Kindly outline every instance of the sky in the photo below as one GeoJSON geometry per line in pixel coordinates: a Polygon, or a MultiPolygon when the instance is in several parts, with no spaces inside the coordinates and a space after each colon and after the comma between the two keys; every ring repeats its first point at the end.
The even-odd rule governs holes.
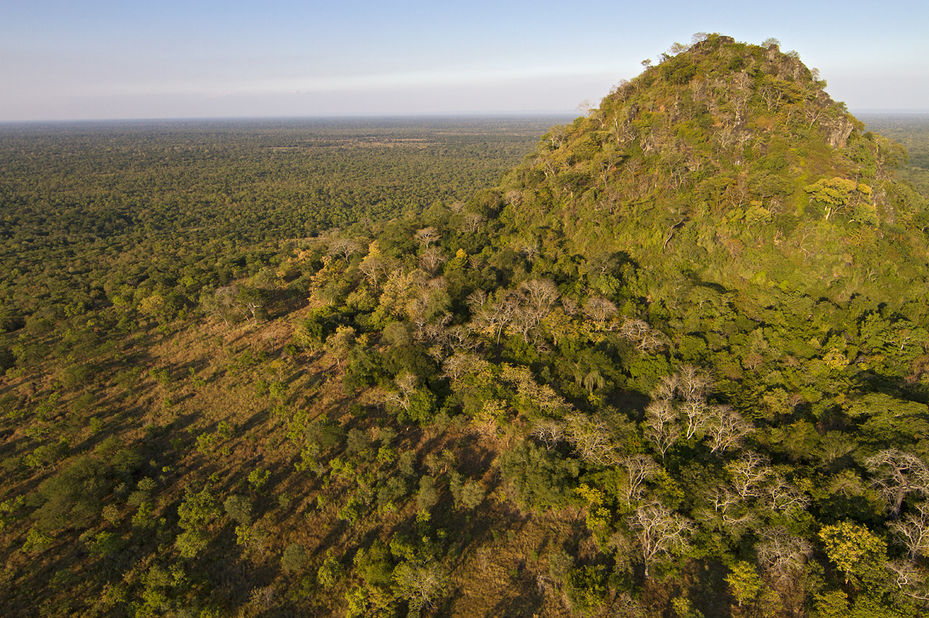
{"type": "Polygon", "coordinates": [[[576,113],[586,102],[595,106],[614,84],[639,74],[643,58],[656,58],[676,42],[687,43],[696,32],[718,32],[752,44],[777,37],[783,51],[796,50],[807,66],[819,68],[833,98],[846,103],[851,111],[929,111],[929,57],[924,48],[929,1],[897,0],[879,2],[731,2],[667,0],[663,2],[511,0],[482,1],[431,0],[427,2],[348,0],[311,1],[171,0],[0,0],[0,122],[101,119],[576,113]]]}

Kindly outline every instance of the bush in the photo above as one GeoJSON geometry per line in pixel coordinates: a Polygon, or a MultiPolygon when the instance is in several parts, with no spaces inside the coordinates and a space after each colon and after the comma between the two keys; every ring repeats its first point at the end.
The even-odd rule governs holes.
{"type": "Polygon", "coordinates": [[[44,482],[39,488],[39,494],[45,503],[36,511],[38,527],[44,531],[53,531],[65,528],[80,528],[90,525],[101,509],[102,498],[109,490],[111,483],[105,473],[105,469],[101,463],[91,457],[81,457],[54,476],[44,482]]]}
{"type": "Polygon", "coordinates": [[[301,544],[293,543],[286,547],[283,553],[281,561],[282,568],[287,572],[293,572],[301,570],[305,565],[308,558],[306,550],[301,544]]]}
{"type": "Polygon", "coordinates": [[[501,471],[504,479],[518,490],[521,503],[528,508],[539,510],[564,504],[568,498],[571,481],[579,475],[579,463],[574,460],[566,460],[547,452],[530,441],[526,441],[504,455],[501,465],[501,471]]]}
{"type": "Polygon", "coordinates": [[[246,497],[238,495],[232,495],[226,499],[223,506],[226,513],[231,519],[237,523],[247,525],[251,523],[252,519],[252,505],[246,497]]]}
{"type": "Polygon", "coordinates": [[[324,588],[333,588],[337,583],[343,579],[344,573],[344,569],[341,564],[336,558],[329,553],[317,572],[317,579],[320,585],[324,588]]]}

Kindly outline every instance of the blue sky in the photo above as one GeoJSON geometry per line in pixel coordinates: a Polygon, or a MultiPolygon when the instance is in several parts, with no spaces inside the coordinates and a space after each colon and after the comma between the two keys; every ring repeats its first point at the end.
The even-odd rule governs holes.
{"type": "Polygon", "coordinates": [[[351,0],[324,2],[263,1],[0,0],[0,121],[103,118],[378,115],[475,113],[573,113],[585,100],[595,104],[618,81],[638,74],[643,58],[655,58],[677,41],[687,43],[694,32],[720,32],[754,44],[774,36],[785,50],[796,49],[808,66],[820,68],[831,95],[854,110],[929,110],[929,55],[923,50],[929,11],[927,1],[849,2],[645,2],[455,1],[408,2],[351,0]]]}

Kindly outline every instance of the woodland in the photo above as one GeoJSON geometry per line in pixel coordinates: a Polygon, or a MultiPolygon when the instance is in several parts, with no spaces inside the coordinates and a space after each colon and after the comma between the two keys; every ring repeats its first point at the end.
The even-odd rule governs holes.
{"type": "Polygon", "coordinates": [[[923,616],[929,610],[929,119],[918,115],[855,117],[826,93],[826,82],[773,39],[754,46],[715,33],[672,48],[577,119],[538,118],[124,123],[0,126],[0,613],[5,616],[860,616],[923,616]]]}

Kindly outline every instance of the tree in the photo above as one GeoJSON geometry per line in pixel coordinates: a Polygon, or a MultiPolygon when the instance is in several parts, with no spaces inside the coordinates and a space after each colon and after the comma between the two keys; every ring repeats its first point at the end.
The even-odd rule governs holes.
{"type": "Polygon", "coordinates": [[[627,471],[627,483],[625,488],[624,495],[626,502],[630,503],[640,497],[644,482],[653,477],[658,473],[660,469],[653,459],[644,453],[621,458],[618,463],[627,471]]]}
{"type": "Polygon", "coordinates": [[[734,488],[741,499],[748,499],[762,495],[763,486],[773,472],[769,465],[766,457],[754,452],[747,452],[739,459],[727,465],[726,468],[729,473],[734,488]]]}
{"type": "Polygon", "coordinates": [[[725,578],[732,594],[740,608],[744,603],[754,601],[762,591],[764,585],[753,564],[744,561],[740,561],[731,567],[730,572],[725,578]]]}
{"type": "Polygon", "coordinates": [[[184,530],[177,538],[175,544],[183,558],[193,558],[208,545],[210,537],[207,531],[209,527],[219,514],[218,506],[215,499],[209,489],[205,487],[199,492],[188,491],[178,508],[178,526],[184,530]]]}
{"type": "Polygon", "coordinates": [[[239,524],[247,525],[251,523],[252,519],[252,515],[251,511],[252,507],[250,502],[246,497],[238,495],[231,495],[225,500],[223,504],[225,512],[231,519],[239,524]]]}
{"type": "Polygon", "coordinates": [[[437,230],[433,227],[429,226],[418,230],[415,235],[415,239],[424,250],[428,249],[432,243],[438,242],[440,236],[437,230]]]}
{"type": "Polygon", "coordinates": [[[644,565],[644,577],[649,578],[649,567],[662,557],[668,557],[682,553],[689,546],[688,538],[692,527],[691,522],[681,515],[672,512],[658,502],[639,506],[627,520],[629,527],[634,531],[644,565]]]}
{"type": "Polygon", "coordinates": [[[44,504],[36,511],[38,527],[40,531],[54,531],[69,527],[83,527],[89,525],[100,510],[102,499],[106,495],[110,483],[105,474],[104,466],[95,458],[84,456],[75,460],[60,471],[43,482],[37,490],[44,504]]]}
{"type": "Polygon", "coordinates": [[[342,258],[343,260],[348,261],[352,255],[359,252],[362,248],[357,241],[349,238],[341,237],[336,237],[330,244],[328,250],[329,255],[338,256],[342,258]]]}
{"type": "Polygon", "coordinates": [[[483,485],[477,480],[471,480],[467,481],[461,485],[460,490],[454,495],[456,506],[466,509],[472,510],[478,506],[484,500],[485,492],[483,485]]]}
{"type": "Polygon", "coordinates": [[[439,247],[432,247],[425,249],[419,258],[420,265],[429,273],[434,275],[440,267],[447,259],[442,251],[439,247]]]}
{"type": "Polygon", "coordinates": [[[886,547],[883,541],[872,533],[866,527],[847,521],[834,525],[826,526],[821,529],[818,536],[824,544],[826,553],[829,559],[845,576],[846,584],[852,579],[858,579],[870,571],[883,568],[887,561],[886,547]]]}
{"type": "Polygon", "coordinates": [[[725,405],[715,405],[710,408],[705,428],[710,440],[711,452],[723,452],[737,446],[745,435],[751,432],[753,428],[741,415],[730,407],[725,405]]]}
{"type": "Polygon", "coordinates": [[[929,602],[929,583],[925,570],[912,560],[897,560],[889,562],[885,565],[894,578],[894,583],[903,595],[923,603],[929,602]]]}
{"type": "Polygon", "coordinates": [[[787,482],[779,475],[775,475],[773,482],[768,483],[764,488],[764,495],[771,510],[775,511],[788,512],[804,510],[809,503],[809,497],[794,486],[787,482]]]}
{"type": "Polygon", "coordinates": [[[603,297],[596,296],[586,299],[583,307],[585,316],[594,322],[598,328],[602,328],[606,330],[613,330],[615,323],[612,319],[617,313],[617,309],[614,303],[603,297]]]}
{"type": "Polygon", "coordinates": [[[434,607],[435,601],[447,594],[451,582],[444,567],[439,563],[431,561],[423,562],[404,562],[397,566],[393,574],[396,592],[402,597],[408,600],[411,610],[419,610],[425,607],[434,607]]]}
{"type": "Polygon", "coordinates": [[[635,345],[636,349],[642,352],[654,352],[663,349],[667,344],[667,337],[659,331],[651,328],[647,322],[639,319],[625,318],[620,328],[619,335],[628,340],[635,345]]]}
{"type": "Polygon", "coordinates": [[[302,545],[293,542],[286,547],[282,555],[281,564],[283,569],[288,572],[300,571],[307,563],[308,557],[306,550],[302,545]]]}
{"type": "Polygon", "coordinates": [[[618,456],[617,447],[612,439],[610,431],[604,422],[585,415],[573,414],[566,418],[564,433],[566,438],[576,450],[579,456],[585,461],[601,466],[615,465],[618,456]]]}
{"type": "Polygon", "coordinates": [[[387,393],[387,402],[400,408],[408,412],[413,400],[413,396],[416,391],[418,382],[416,375],[411,372],[407,371],[398,375],[395,379],[396,390],[391,391],[387,393]]]}
{"type": "Polygon", "coordinates": [[[916,512],[908,514],[902,521],[892,522],[889,527],[903,542],[906,547],[911,560],[929,555],[929,505],[922,503],[916,506],[916,512]]]}
{"type": "Polygon", "coordinates": [[[645,426],[645,437],[653,442],[660,455],[664,458],[668,450],[679,438],[682,432],[676,411],[668,400],[661,399],[651,403],[646,407],[645,426]]]}
{"type": "Polygon", "coordinates": [[[372,241],[369,246],[369,252],[358,265],[359,270],[364,274],[374,291],[378,291],[380,282],[391,270],[391,265],[389,259],[382,254],[377,241],[372,241]]]}
{"type": "Polygon", "coordinates": [[[915,493],[924,497],[929,497],[929,468],[917,455],[895,449],[886,449],[873,456],[866,461],[867,468],[874,476],[873,482],[884,497],[888,500],[892,514],[896,516],[900,512],[903,502],[907,495],[915,493]]]}
{"type": "Polygon", "coordinates": [[[256,322],[266,317],[267,294],[262,290],[253,287],[239,286],[236,301],[246,313],[251,316],[251,319],[256,322]]]}
{"type": "Polygon", "coordinates": [[[793,585],[802,573],[805,565],[813,553],[813,547],[806,539],[795,536],[781,528],[768,529],[762,534],[762,538],[756,547],[759,563],[774,585],[781,589],[786,589],[793,585]]]}
{"type": "Polygon", "coordinates": [[[416,498],[417,505],[420,511],[429,512],[438,501],[439,495],[434,478],[430,476],[421,476],[419,482],[419,486],[416,498]]]}

